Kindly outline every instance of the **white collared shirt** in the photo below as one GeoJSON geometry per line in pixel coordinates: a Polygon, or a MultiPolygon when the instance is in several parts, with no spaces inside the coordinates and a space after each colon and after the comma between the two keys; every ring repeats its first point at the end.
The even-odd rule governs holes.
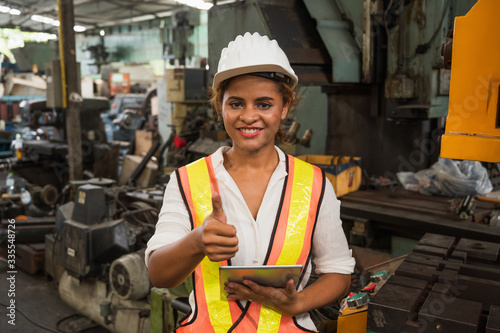
{"type": "MultiPolygon", "coordinates": [[[[276,147],[279,157],[279,163],[269,182],[256,218],[254,219],[238,187],[223,165],[223,152],[227,151],[230,147],[222,147],[212,155],[212,162],[221,197],[223,210],[227,218],[227,223],[236,226],[239,250],[231,260],[232,265],[239,266],[262,265],[266,256],[280,201],[285,179],[287,175],[285,154],[276,147]]],[[[340,217],[340,202],[336,197],[331,183],[327,180],[316,226],[314,231],[312,249],[315,255],[314,260],[316,274],[333,273],[352,274],[356,262],[352,257],[342,227],[340,217]]],[[[189,216],[180,192],[176,176],[172,174],[165,192],[163,205],[159,215],[155,233],[148,242],[146,253],[146,265],[151,252],[160,247],[179,240],[191,231],[189,216]]],[[[297,317],[298,323],[307,328],[314,330],[314,326],[307,313],[297,317]]],[[[311,273],[311,266],[310,262],[298,291],[302,290],[307,283],[311,273]]],[[[190,301],[192,309],[194,304],[194,298],[191,294],[190,301]]]]}

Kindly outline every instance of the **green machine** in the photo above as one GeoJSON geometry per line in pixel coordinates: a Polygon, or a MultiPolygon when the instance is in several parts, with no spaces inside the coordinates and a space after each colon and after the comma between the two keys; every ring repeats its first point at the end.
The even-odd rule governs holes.
{"type": "Polygon", "coordinates": [[[404,170],[414,171],[427,167],[437,159],[439,152],[438,138],[442,132],[444,118],[447,114],[450,71],[445,66],[442,49],[453,29],[454,18],[468,12],[477,0],[337,0],[333,1],[321,0],[248,0],[213,6],[209,13],[209,71],[211,78],[215,74],[221,50],[239,34],[258,32],[277,40],[287,55],[298,77],[304,99],[292,117],[302,126],[296,135],[300,138],[307,129],[311,129],[313,133],[309,148],[297,145],[293,153],[361,156],[368,174],[395,177],[396,172],[404,170]]]}

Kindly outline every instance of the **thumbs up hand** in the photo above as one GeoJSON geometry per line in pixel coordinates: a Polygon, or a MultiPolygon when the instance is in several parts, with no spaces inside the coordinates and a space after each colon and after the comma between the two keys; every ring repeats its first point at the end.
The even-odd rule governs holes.
{"type": "Polygon", "coordinates": [[[212,205],[213,209],[212,214],[206,217],[202,226],[201,227],[201,241],[202,249],[206,256],[212,261],[222,261],[234,257],[238,249],[238,239],[236,235],[236,228],[232,225],[227,224],[227,219],[222,207],[222,202],[219,193],[213,193],[212,200],[212,205]]]}

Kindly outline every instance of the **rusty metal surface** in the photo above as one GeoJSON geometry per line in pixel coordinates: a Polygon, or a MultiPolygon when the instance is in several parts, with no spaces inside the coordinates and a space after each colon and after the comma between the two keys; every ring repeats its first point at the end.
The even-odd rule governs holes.
{"type": "Polygon", "coordinates": [[[413,253],[409,254],[393,275],[369,303],[367,329],[378,333],[391,332],[452,332],[491,333],[500,332],[500,264],[498,257],[490,255],[496,251],[498,243],[484,244],[484,251],[478,254],[476,247],[469,244],[484,243],[468,239],[452,238],[426,234],[413,253]],[[417,252],[419,248],[427,249],[425,254],[417,252]],[[429,250],[433,247],[433,239],[436,251],[429,250]],[[409,296],[401,296],[404,291],[409,296]],[[443,244],[448,245],[444,249],[443,244]],[[443,257],[443,251],[447,251],[443,257]]]}
{"type": "Polygon", "coordinates": [[[453,37],[447,37],[444,44],[443,44],[441,49],[441,53],[444,59],[444,68],[447,69],[451,69],[452,59],[453,37]]]}

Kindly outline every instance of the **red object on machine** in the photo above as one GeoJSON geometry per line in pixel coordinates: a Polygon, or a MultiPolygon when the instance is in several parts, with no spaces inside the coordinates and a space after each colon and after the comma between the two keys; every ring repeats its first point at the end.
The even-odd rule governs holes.
{"type": "Polygon", "coordinates": [[[109,78],[110,95],[114,96],[117,94],[129,94],[130,92],[130,75],[127,73],[110,73],[109,78]]]}
{"type": "Polygon", "coordinates": [[[180,136],[175,136],[174,139],[174,143],[175,147],[180,148],[182,148],[186,146],[187,142],[188,141],[184,138],[178,137],[180,136]]]}

